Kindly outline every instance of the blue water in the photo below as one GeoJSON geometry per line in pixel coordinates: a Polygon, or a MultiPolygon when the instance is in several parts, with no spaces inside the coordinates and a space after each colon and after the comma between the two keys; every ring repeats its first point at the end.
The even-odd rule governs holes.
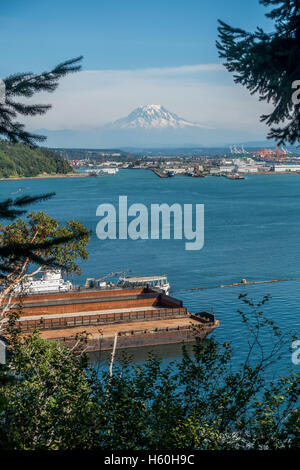
{"type": "MultiPolygon", "coordinates": [[[[241,306],[238,296],[241,292],[258,301],[267,293],[272,296],[264,310],[273,320],[287,331],[299,332],[300,281],[187,292],[183,289],[239,282],[243,278],[251,281],[300,277],[300,175],[266,175],[248,176],[245,180],[235,181],[215,177],[199,178],[180,177],[161,179],[148,170],[121,170],[115,177],[46,179],[40,180],[0,181],[0,200],[9,197],[55,191],[56,198],[31,206],[35,210],[44,210],[62,222],[72,218],[81,220],[92,232],[88,249],[90,253],[88,261],[82,263],[82,276],[71,279],[77,284],[83,283],[86,277],[100,277],[106,273],[128,269],[137,274],[166,273],[170,282],[173,295],[181,298],[190,312],[213,309],[221,325],[214,335],[221,341],[232,341],[236,358],[242,357],[247,348],[247,336],[236,312],[241,306]],[[97,222],[96,209],[100,203],[111,203],[117,206],[119,195],[128,195],[128,204],[143,203],[149,207],[151,203],[196,203],[205,205],[205,244],[201,251],[185,251],[185,240],[98,240],[95,231],[97,222]]],[[[276,369],[276,373],[284,373],[291,364],[291,354],[287,350],[276,369]]],[[[167,349],[159,351],[168,360],[179,354],[177,349],[167,349]]]]}

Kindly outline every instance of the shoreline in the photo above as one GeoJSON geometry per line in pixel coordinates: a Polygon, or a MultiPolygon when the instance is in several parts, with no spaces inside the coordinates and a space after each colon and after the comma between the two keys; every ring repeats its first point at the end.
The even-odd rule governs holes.
{"type": "Polygon", "coordinates": [[[80,173],[68,173],[64,174],[39,174],[41,175],[27,177],[23,176],[14,177],[0,178],[0,181],[10,181],[25,180],[38,179],[59,178],[64,178],[85,177],[89,177],[89,175],[88,174],[80,173]]]}
{"type": "MultiPolygon", "coordinates": [[[[80,173],[68,173],[64,174],[41,174],[36,176],[24,177],[26,176],[10,177],[0,177],[0,181],[11,181],[26,180],[43,179],[68,178],[83,178],[90,177],[90,174],[80,173]]],[[[261,172],[249,173],[247,172],[243,173],[239,173],[239,175],[244,176],[268,175],[272,176],[279,175],[299,175],[299,172],[293,172],[287,171],[289,172],[261,172]]],[[[224,175],[213,175],[209,174],[204,177],[220,177],[224,175]]],[[[135,169],[147,170],[147,168],[135,168],[135,169]]],[[[186,176],[188,175],[179,174],[175,176],[186,176]]],[[[123,168],[126,169],[128,168],[123,168]]]]}

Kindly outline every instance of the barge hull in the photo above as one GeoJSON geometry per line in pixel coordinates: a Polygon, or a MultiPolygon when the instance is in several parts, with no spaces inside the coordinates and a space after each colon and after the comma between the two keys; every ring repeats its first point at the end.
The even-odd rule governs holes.
{"type": "MultiPolygon", "coordinates": [[[[118,336],[117,349],[137,348],[149,346],[163,345],[181,343],[196,341],[196,337],[203,339],[217,327],[213,327],[195,335],[191,328],[187,328],[175,331],[170,330],[165,332],[147,333],[142,333],[129,336],[118,336]]],[[[101,338],[100,341],[94,340],[88,343],[87,348],[88,351],[104,351],[111,350],[113,346],[114,338],[101,338]]]]}
{"type": "MultiPolygon", "coordinates": [[[[219,324],[218,320],[213,323],[205,324],[195,321],[191,322],[191,318],[181,318],[183,319],[162,320],[146,327],[144,322],[139,322],[132,325],[132,329],[128,329],[129,324],[119,325],[112,325],[101,328],[92,327],[86,329],[87,339],[84,348],[87,352],[111,350],[113,346],[115,333],[117,336],[117,349],[137,348],[142,347],[195,341],[197,337],[202,339],[215,330],[219,324]]],[[[55,340],[61,342],[71,349],[78,341],[78,334],[82,333],[82,329],[76,328],[60,331],[59,336],[57,331],[42,331],[41,336],[49,340],[55,340]]]]}
{"type": "Polygon", "coordinates": [[[38,329],[42,338],[61,342],[70,348],[79,343],[79,337],[84,338],[85,342],[83,346],[86,351],[110,350],[117,334],[117,348],[132,348],[194,341],[196,337],[203,338],[216,329],[219,323],[213,313],[201,312],[194,314],[188,313],[181,300],[169,296],[156,289],[146,288],[137,289],[115,288],[106,290],[96,289],[87,289],[74,291],[67,293],[57,293],[28,296],[22,299],[20,316],[17,322],[22,335],[26,336],[33,330],[38,329]]]}

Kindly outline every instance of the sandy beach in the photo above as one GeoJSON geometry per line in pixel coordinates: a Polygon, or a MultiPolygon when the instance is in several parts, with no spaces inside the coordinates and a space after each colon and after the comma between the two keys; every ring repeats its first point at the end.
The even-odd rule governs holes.
{"type": "Polygon", "coordinates": [[[36,176],[28,177],[16,177],[0,178],[0,181],[21,180],[39,179],[56,178],[78,178],[87,177],[90,175],[82,173],[77,173],[57,174],[44,174],[44,173],[36,176]]]}

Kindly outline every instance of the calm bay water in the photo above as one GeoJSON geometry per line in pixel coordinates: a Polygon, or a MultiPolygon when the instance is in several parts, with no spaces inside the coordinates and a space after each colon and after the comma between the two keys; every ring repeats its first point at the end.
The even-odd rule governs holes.
{"type": "MultiPolygon", "coordinates": [[[[232,341],[237,359],[244,354],[247,348],[246,333],[235,310],[241,306],[238,296],[241,292],[258,301],[266,294],[270,294],[271,298],[264,310],[278,325],[299,334],[300,318],[300,281],[206,290],[189,292],[184,289],[239,282],[243,278],[252,281],[300,277],[300,175],[248,176],[245,180],[235,181],[215,177],[199,178],[180,177],[161,179],[148,170],[121,170],[115,177],[83,178],[68,178],[10,181],[0,181],[0,200],[9,197],[55,191],[57,196],[51,200],[31,206],[33,210],[43,210],[63,222],[72,218],[81,220],[92,232],[89,248],[90,255],[88,261],[82,263],[82,276],[71,279],[75,284],[82,284],[86,277],[100,277],[110,272],[131,269],[134,274],[154,274],[167,273],[173,295],[181,299],[191,312],[213,309],[221,324],[214,335],[221,341],[232,341]],[[142,203],[149,207],[153,203],[205,204],[205,247],[199,251],[185,251],[184,240],[98,240],[95,232],[97,223],[96,208],[100,203],[113,203],[117,208],[119,195],[128,195],[128,204],[142,203]]],[[[155,348],[166,362],[178,356],[180,349],[177,345],[155,348]]],[[[292,365],[288,350],[276,368],[276,373],[284,373],[287,367],[292,365]]],[[[143,350],[135,353],[136,361],[143,361],[145,357],[143,350]]]]}

